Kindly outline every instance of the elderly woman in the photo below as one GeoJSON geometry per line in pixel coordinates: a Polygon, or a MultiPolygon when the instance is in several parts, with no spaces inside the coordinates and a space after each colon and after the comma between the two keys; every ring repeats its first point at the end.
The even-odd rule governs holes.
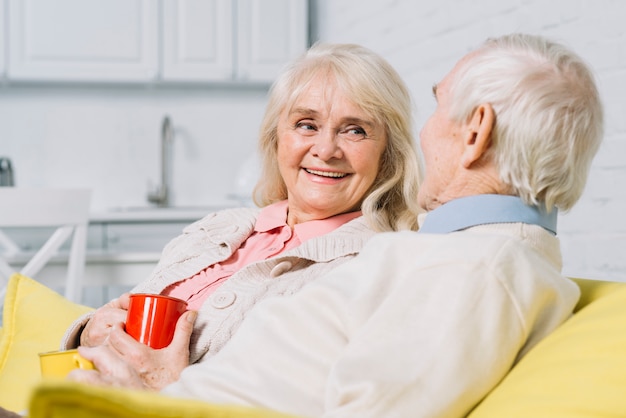
{"type": "Polygon", "coordinates": [[[410,97],[403,82],[393,68],[379,56],[360,46],[318,44],[286,69],[272,87],[260,135],[260,148],[263,158],[263,173],[255,191],[255,201],[262,209],[231,209],[212,214],[186,228],[183,234],[167,245],[153,275],[131,291],[166,294],[188,301],[190,310],[179,322],[179,327],[191,326],[197,313],[191,340],[179,331],[169,347],[154,351],[133,341],[125,333],[110,333],[125,320],[129,295],[124,295],[76,322],[66,334],[63,347],[108,345],[140,372],[145,386],[157,389],[176,379],[183,368],[217,353],[237,330],[250,308],[265,298],[293,294],[307,284],[357,255],[366,241],[377,231],[412,230],[417,229],[417,192],[419,171],[412,133],[410,97]]]}

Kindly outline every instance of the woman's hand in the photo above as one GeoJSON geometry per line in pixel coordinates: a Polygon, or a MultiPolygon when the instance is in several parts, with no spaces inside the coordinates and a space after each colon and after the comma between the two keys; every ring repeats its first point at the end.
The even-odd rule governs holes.
{"type": "Polygon", "coordinates": [[[149,389],[143,382],[139,374],[116,353],[110,346],[104,345],[93,347],[88,347],[82,346],[78,347],[79,354],[83,357],[93,362],[97,370],[74,369],[68,375],[69,380],[95,385],[123,387],[141,389],[149,389]]]}
{"type": "Polygon", "coordinates": [[[118,298],[113,300],[96,310],[94,314],[83,330],[80,337],[80,345],[90,347],[102,345],[108,337],[111,330],[115,323],[125,323],[130,297],[130,293],[124,293],[118,298]]]}
{"type": "Polygon", "coordinates": [[[75,370],[70,373],[69,379],[93,384],[155,390],[159,390],[178,379],[182,371],[189,363],[189,345],[194,322],[197,315],[196,311],[188,311],[179,318],[172,343],[163,349],[155,350],[138,342],[124,332],[122,323],[118,323],[112,326],[108,339],[104,345],[96,347],[79,347],[79,353],[84,357],[93,362],[97,370],[75,370]]]}

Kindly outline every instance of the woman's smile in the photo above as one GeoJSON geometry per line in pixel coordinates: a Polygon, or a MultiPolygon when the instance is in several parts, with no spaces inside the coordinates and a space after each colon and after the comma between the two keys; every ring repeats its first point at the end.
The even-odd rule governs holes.
{"type": "Polygon", "coordinates": [[[327,178],[331,178],[338,179],[344,178],[350,174],[347,173],[332,171],[328,171],[316,169],[313,169],[303,168],[303,170],[310,174],[327,178]]]}

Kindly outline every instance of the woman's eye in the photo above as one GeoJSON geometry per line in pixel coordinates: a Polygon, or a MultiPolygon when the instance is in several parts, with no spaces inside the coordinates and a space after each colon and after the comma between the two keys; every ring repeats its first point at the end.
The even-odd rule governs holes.
{"type": "Polygon", "coordinates": [[[306,131],[314,131],[315,129],[314,125],[312,123],[304,121],[301,121],[296,123],[296,128],[305,130],[306,131]]]}
{"type": "Polygon", "coordinates": [[[365,131],[363,129],[359,128],[352,128],[348,130],[354,134],[360,134],[365,135],[365,131]]]}
{"type": "Polygon", "coordinates": [[[356,140],[362,139],[367,137],[367,134],[364,129],[354,126],[356,127],[349,127],[342,131],[342,135],[346,137],[347,139],[356,140]]]}

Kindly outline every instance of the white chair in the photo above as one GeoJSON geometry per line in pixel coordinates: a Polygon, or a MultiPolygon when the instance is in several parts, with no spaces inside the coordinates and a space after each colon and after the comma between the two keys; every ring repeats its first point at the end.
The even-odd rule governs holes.
{"type": "Polygon", "coordinates": [[[16,271],[35,279],[43,267],[57,254],[60,247],[71,238],[71,242],[67,265],[67,276],[65,282],[65,297],[75,302],[80,302],[82,293],[82,280],[85,264],[88,219],[90,205],[91,191],[86,189],[36,189],[13,187],[0,187],[0,306],[2,306],[9,276],[16,271]],[[39,228],[43,230],[55,230],[39,250],[23,251],[2,229],[4,228],[39,228]],[[25,264],[20,270],[13,266],[25,264]]]}

